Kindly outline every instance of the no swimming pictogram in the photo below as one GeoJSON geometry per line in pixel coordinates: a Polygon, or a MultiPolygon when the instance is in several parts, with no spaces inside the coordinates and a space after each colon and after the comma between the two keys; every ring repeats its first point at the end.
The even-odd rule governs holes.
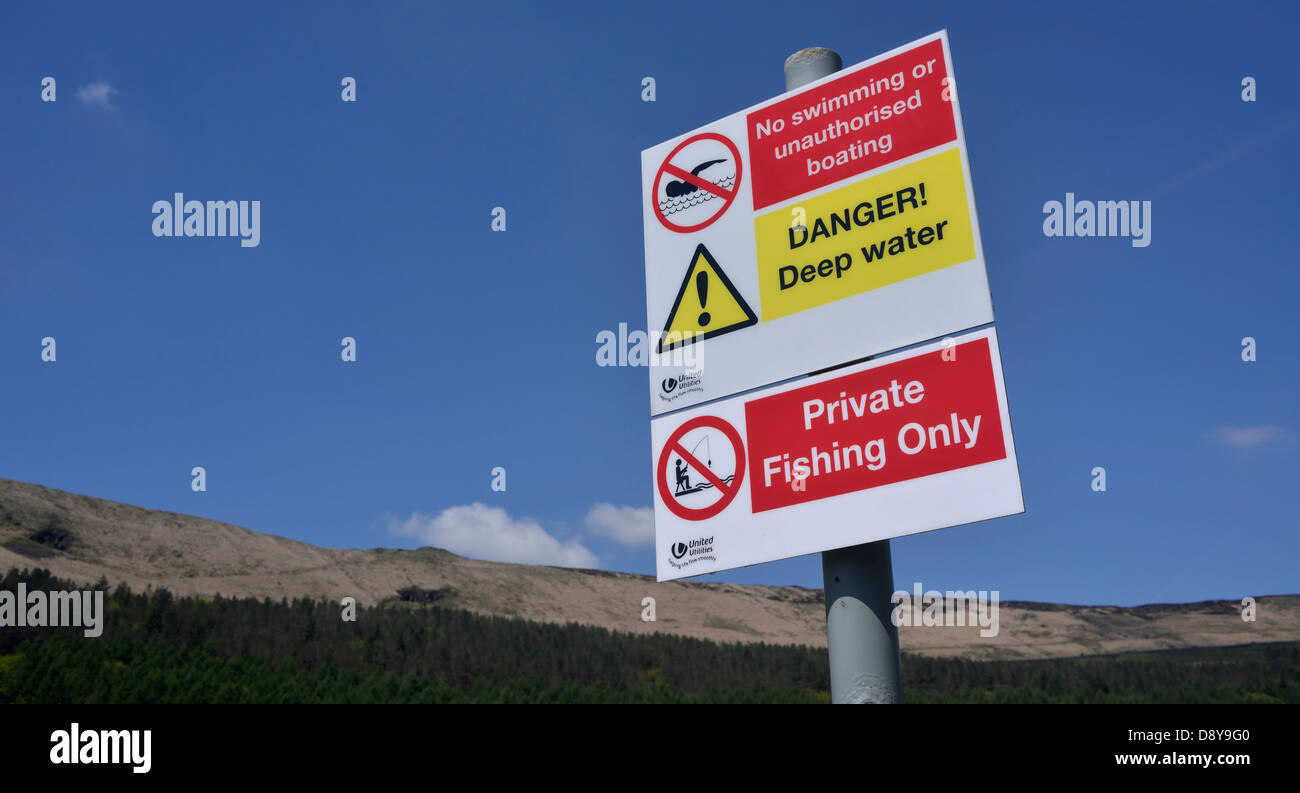
{"type": "Polygon", "coordinates": [[[684,423],[671,434],[665,443],[658,460],[656,479],[661,500],[674,515],[685,520],[704,520],[718,514],[734,500],[744,480],[746,462],[744,446],[740,435],[730,423],[715,416],[699,416],[684,423]]]}
{"type": "Polygon", "coordinates": [[[658,220],[669,230],[680,233],[691,233],[707,227],[720,218],[736,199],[742,179],[743,167],[739,149],[730,139],[718,133],[706,132],[688,138],[672,150],[658,169],[651,187],[651,202],[658,220]]]}

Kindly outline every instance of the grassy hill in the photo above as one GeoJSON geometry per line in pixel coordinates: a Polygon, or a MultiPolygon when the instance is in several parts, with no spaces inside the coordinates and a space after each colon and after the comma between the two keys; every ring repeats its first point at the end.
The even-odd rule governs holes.
{"type": "MultiPolygon", "coordinates": [[[[194,516],[142,508],[0,478],[0,569],[40,566],[70,580],[125,584],[136,590],[165,588],[174,594],[339,600],[347,596],[372,606],[409,587],[439,592],[440,602],[482,616],[510,617],[562,625],[573,623],[641,636],[666,635],[728,642],[826,646],[824,604],[821,590],[688,581],[659,583],[644,575],[469,560],[435,548],[412,550],[324,548],[194,516]],[[657,621],[643,623],[641,601],[647,595],[656,599],[657,621]]],[[[1000,611],[1000,632],[995,638],[980,638],[978,627],[902,627],[899,638],[904,651],[926,656],[995,659],[1047,658],[1300,640],[1300,596],[1263,597],[1258,597],[1258,620],[1250,624],[1240,620],[1240,600],[1133,607],[1065,605],[1003,600],[1000,611]]]]}

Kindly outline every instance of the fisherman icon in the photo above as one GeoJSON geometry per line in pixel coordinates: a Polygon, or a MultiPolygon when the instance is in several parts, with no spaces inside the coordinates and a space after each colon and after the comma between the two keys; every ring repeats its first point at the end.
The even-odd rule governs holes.
{"type": "Polygon", "coordinates": [[[694,446],[690,451],[691,464],[678,455],[674,463],[675,483],[674,496],[679,497],[696,493],[715,487],[713,479],[729,485],[735,477],[734,464],[730,466],[731,472],[724,475],[714,469],[710,442],[711,434],[706,430],[695,440],[694,446]],[[700,471],[700,482],[692,487],[690,477],[692,465],[698,466],[702,463],[713,474],[712,478],[700,471]]]}
{"type": "Polygon", "coordinates": [[[689,469],[684,460],[678,458],[675,463],[676,481],[676,489],[675,494],[680,495],[690,491],[689,476],[689,469]]]}

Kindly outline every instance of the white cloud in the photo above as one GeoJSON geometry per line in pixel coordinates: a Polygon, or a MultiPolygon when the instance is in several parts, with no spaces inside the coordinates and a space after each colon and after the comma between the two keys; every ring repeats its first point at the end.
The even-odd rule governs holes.
{"type": "Polygon", "coordinates": [[[635,545],[648,544],[653,541],[654,521],[653,509],[649,507],[618,507],[609,503],[599,503],[591,508],[585,518],[585,524],[597,533],[611,538],[625,545],[635,545]]]}
{"type": "Polygon", "coordinates": [[[116,89],[106,82],[94,83],[79,87],[76,92],[76,97],[85,104],[109,109],[113,109],[110,99],[111,95],[119,93],[116,89]]]}
{"type": "Polygon", "coordinates": [[[493,561],[589,568],[598,568],[598,557],[576,540],[559,541],[534,521],[512,519],[504,509],[476,502],[469,505],[449,507],[434,517],[414,512],[406,521],[390,519],[390,530],[401,535],[416,537],[421,541],[463,556],[493,561]]]}
{"type": "Polygon", "coordinates": [[[1221,426],[1209,434],[1212,438],[1223,445],[1240,449],[1253,448],[1285,438],[1287,434],[1284,429],[1275,425],[1258,425],[1260,426],[1242,427],[1221,426]]]}

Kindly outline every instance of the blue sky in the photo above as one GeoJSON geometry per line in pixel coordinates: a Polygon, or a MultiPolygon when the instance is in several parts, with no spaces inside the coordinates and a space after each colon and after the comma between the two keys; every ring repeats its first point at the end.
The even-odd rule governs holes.
{"type": "MultiPolygon", "coordinates": [[[[850,65],[945,27],[949,31],[1027,509],[1026,514],[892,541],[897,586],[999,590],[1004,599],[1127,604],[1299,592],[1298,402],[1296,223],[1300,110],[1293,6],[911,3],[892,9],[850,3],[760,4],[418,4],[200,7],[7,4],[0,10],[0,180],[0,476],[158,509],[191,513],[328,547],[414,547],[435,540],[653,574],[653,549],[634,540],[651,500],[646,370],[596,366],[597,332],[646,326],[639,151],[781,92],[784,57],[805,45],[833,47],[850,65]],[[1044,237],[1042,205],[1068,193],[1094,200],[1152,200],[1152,242],[1044,237]],[[151,206],[178,191],[195,200],[260,200],[261,244],[246,249],[234,238],[154,238],[151,206]],[[357,338],[358,362],[340,361],[341,337],[357,338]],[[340,101],[342,77],[357,79],[357,103],[340,101]],[[57,78],[57,102],[41,102],[42,77],[57,78]],[[1092,467],[1107,468],[1107,492],[1090,490],[1092,467]],[[191,491],[191,468],[206,467],[208,491],[191,491]],[[1258,361],[1241,361],[1242,337],[1257,339],[1258,361]],[[657,102],[641,102],[642,77],[656,78],[657,102]],[[44,336],[57,339],[57,362],[40,360],[44,336]],[[492,467],[507,469],[507,491],[491,490],[492,467]],[[1258,101],[1241,101],[1244,76],[1256,78],[1258,101]],[[507,209],[507,232],[490,230],[495,206],[507,209]]],[[[810,556],[707,577],[715,580],[821,586],[820,557],[810,556]]]]}

